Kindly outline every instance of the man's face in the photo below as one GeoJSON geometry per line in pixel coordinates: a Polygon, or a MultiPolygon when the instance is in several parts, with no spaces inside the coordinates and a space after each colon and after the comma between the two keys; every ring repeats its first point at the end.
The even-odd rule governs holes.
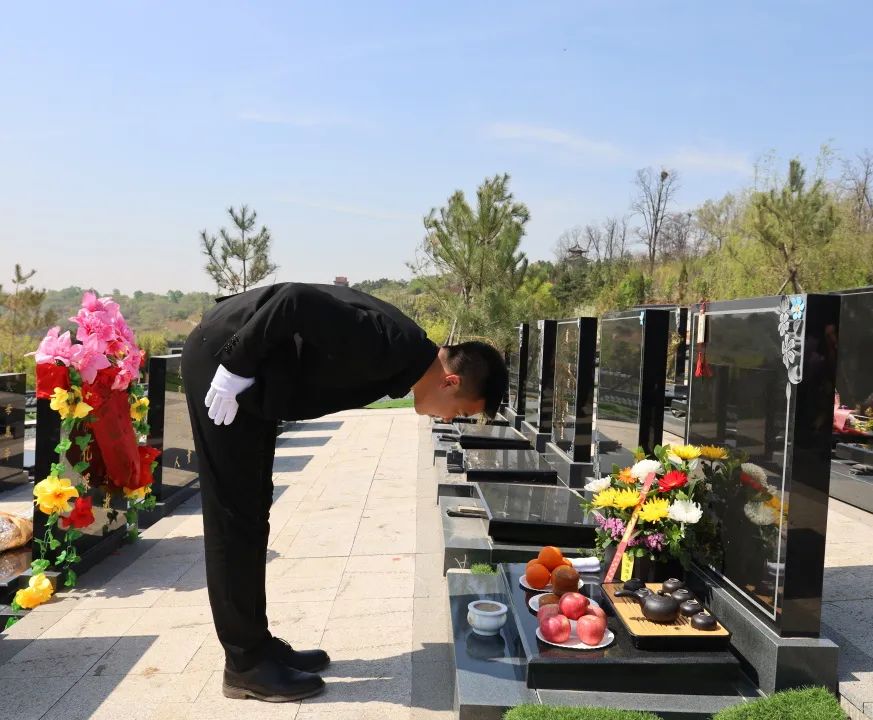
{"type": "Polygon", "coordinates": [[[467,417],[479,414],[484,411],[485,401],[481,398],[462,397],[460,379],[458,375],[447,375],[438,386],[433,388],[425,394],[418,393],[415,397],[415,409],[418,414],[438,417],[449,423],[455,416],[467,417]]]}

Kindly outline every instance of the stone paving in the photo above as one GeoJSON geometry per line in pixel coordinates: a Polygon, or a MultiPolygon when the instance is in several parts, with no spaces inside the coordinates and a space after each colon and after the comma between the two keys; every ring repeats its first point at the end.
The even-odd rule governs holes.
{"type": "Polygon", "coordinates": [[[435,720],[452,717],[453,692],[446,585],[442,573],[442,546],[428,432],[421,432],[424,421],[409,410],[348,412],[300,425],[278,438],[267,584],[271,632],[300,647],[321,646],[331,654],[334,664],[323,674],[329,686],[322,696],[291,705],[228,700],[221,695],[222,651],[214,635],[206,593],[199,498],[195,498],[145,532],[141,543],[124,549],[84,576],[77,591],[63,594],[28,615],[0,639],[0,692],[4,718],[29,719],[216,720],[250,715],[263,720],[370,720],[435,720]]]}
{"type": "MultiPolygon", "coordinates": [[[[293,720],[440,720],[453,718],[452,656],[445,581],[442,575],[442,534],[436,503],[436,480],[427,421],[407,410],[350,411],[299,425],[278,439],[274,472],[275,492],[268,563],[268,602],[272,632],[301,647],[325,647],[335,661],[324,675],[329,685],[324,695],[300,703],[275,705],[225,699],[221,694],[222,651],[214,636],[206,592],[199,501],[196,497],[146,531],[141,542],[125,548],[82,577],[80,587],[33,611],[0,638],[0,695],[4,716],[21,720],[110,720],[217,720],[247,716],[293,720]]],[[[824,633],[841,645],[840,673],[843,701],[853,718],[873,719],[873,515],[831,500],[825,580],[824,633]]]]}

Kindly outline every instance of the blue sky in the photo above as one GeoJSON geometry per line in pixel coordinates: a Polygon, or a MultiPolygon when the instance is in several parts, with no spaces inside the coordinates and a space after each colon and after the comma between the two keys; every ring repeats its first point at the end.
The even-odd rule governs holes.
{"type": "Polygon", "coordinates": [[[149,2],[14,3],[4,6],[0,38],[0,278],[7,279],[16,261],[37,269],[39,285],[155,290],[213,289],[199,258],[198,230],[226,225],[225,207],[248,202],[272,231],[278,280],[327,281],[340,274],[356,280],[403,276],[423,235],[421,217],[459,188],[471,194],[483,177],[509,171],[517,198],[528,204],[532,215],[524,248],[533,259],[548,258],[562,229],[628,211],[635,169],[649,165],[674,167],[681,174],[680,206],[687,207],[750,183],[755,161],[764,153],[812,158],[825,141],[847,156],[873,144],[870,134],[873,3],[829,2],[509,2],[149,2]]]}

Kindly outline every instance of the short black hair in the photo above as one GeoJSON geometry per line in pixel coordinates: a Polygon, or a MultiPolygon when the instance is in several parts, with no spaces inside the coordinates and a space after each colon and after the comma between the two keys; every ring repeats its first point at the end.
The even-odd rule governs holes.
{"type": "Polygon", "coordinates": [[[485,399],[484,414],[490,419],[496,415],[508,389],[508,371],[502,354],[495,348],[485,342],[477,341],[471,341],[453,345],[446,345],[448,368],[462,377],[462,391],[465,396],[485,399]]]}

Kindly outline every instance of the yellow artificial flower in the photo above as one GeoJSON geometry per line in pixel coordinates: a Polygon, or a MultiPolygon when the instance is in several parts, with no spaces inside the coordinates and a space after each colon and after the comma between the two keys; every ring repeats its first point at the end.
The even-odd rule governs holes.
{"type": "Polygon", "coordinates": [[[728,451],[724,448],[713,446],[700,446],[700,455],[703,459],[711,461],[717,461],[726,460],[728,457],[728,451]]]}
{"type": "Polygon", "coordinates": [[[627,467],[620,471],[617,479],[621,483],[629,485],[636,485],[637,479],[633,476],[631,468],[627,467]]]}
{"type": "Polygon", "coordinates": [[[73,487],[69,479],[50,476],[35,485],[34,490],[35,502],[43,514],[50,515],[55,512],[62,513],[71,511],[70,500],[79,496],[77,488],[73,487]]]}
{"type": "Polygon", "coordinates": [[[685,461],[690,461],[700,457],[702,451],[700,447],[690,445],[669,446],[669,452],[675,455],[685,461]]]}
{"type": "Polygon", "coordinates": [[[130,415],[133,420],[137,421],[141,421],[148,415],[149,401],[148,397],[142,397],[132,404],[130,408],[130,415]]]}
{"type": "Polygon", "coordinates": [[[633,507],[638,504],[640,498],[640,494],[637,490],[627,489],[615,491],[613,502],[614,507],[621,509],[625,509],[633,507]]]}
{"type": "Polygon", "coordinates": [[[30,578],[28,587],[18,590],[15,596],[14,600],[21,608],[31,609],[46,602],[52,595],[54,591],[50,580],[46,577],[44,573],[40,573],[30,578]]]}
{"type": "Polygon", "coordinates": [[[73,407],[71,412],[74,418],[78,419],[82,419],[88,416],[92,411],[93,407],[84,402],[77,402],[73,407]]]}
{"type": "Polygon", "coordinates": [[[594,497],[592,503],[594,507],[603,508],[607,508],[614,507],[615,496],[617,491],[613,488],[608,488],[597,493],[594,497]]]}
{"type": "Polygon", "coordinates": [[[146,496],[151,493],[151,486],[147,486],[135,489],[123,488],[123,494],[128,499],[139,501],[145,499],[146,496]]]}
{"type": "Polygon", "coordinates": [[[670,504],[668,500],[661,498],[655,498],[647,501],[642,505],[639,516],[640,520],[651,522],[659,521],[667,517],[670,504]]]}
{"type": "Polygon", "coordinates": [[[60,387],[55,387],[50,400],[50,408],[58,412],[62,419],[67,419],[70,413],[69,407],[70,393],[66,390],[60,387]]]}
{"type": "Polygon", "coordinates": [[[764,504],[778,511],[782,509],[782,505],[779,499],[775,496],[774,496],[764,504]]]}

